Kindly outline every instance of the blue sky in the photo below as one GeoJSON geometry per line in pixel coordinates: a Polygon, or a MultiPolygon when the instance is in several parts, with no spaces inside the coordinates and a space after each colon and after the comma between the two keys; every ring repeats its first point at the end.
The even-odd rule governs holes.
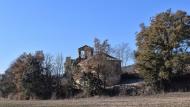
{"type": "Polygon", "coordinates": [[[42,50],[46,53],[49,53],[55,55],[59,53],[62,53],[64,57],[68,56],[77,57],[77,48],[85,44],[92,45],[95,37],[102,39],[109,39],[109,41],[113,46],[122,42],[128,42],[131,48],[134,49],[136,48],[135,43],[135,34],[139,29],[139,24],[143,22],[148,25],[151,16],[155,16],[156,14],[171,8],[173,12],[179,9],[184,10],[190,13],[189,0],[0,0],[0,72],[3,72],[18,56],[24,52],[34,52],[37,50],[42,50]]]}

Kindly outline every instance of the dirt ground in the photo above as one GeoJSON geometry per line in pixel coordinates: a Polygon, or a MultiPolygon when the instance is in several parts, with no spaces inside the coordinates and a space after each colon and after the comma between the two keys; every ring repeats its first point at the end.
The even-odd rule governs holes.
{"type": "Polygon", "coordinates": [[[60,100],[56,100],[38,101],[13,101],[5,100],[1,99],[0,103],[0,107],[190,107],[190,94],[189,92],[187,93],[176,93],[162,94],[151,96],[144,96],[126,97],[98,97],[79,99],[60,100]]]}

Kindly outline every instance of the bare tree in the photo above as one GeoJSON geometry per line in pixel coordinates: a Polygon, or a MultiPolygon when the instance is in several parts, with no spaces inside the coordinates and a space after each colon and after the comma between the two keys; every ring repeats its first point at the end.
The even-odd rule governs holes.
{"type": "Polygon", "coordinates": [[[122,66],[126,66],[128,61],[130,57],[132,57],[131,49],[130,48],[128,44],[129,43],[122,43],[117,45],[116,44],[115,48],[112,49],[112,52],[113,56],[114,56],[122,61],[122,66]]]}
{"type": "Polygon", "coordinates": [[[62,55],[63,54],[58,54],[55,59],[54,72],[55,75],[59,78],[63,76],[64,72],[64,59],[62,55]]]}
{"type": "Polygon", "coordinates": [[[45,59],[43,63],[43,66],[45,70],[45,73],[50,76],[52,76],[52,75],[54,71],[54,62],[53,64],[54,59],[52,55],[48,54],[46,54],[45,57],[45,59]]]}
{"type": "Polygon", "coordinates": [[[109,44],[107,39],[102,42],[97,38],[94,39],[94,44],[95,52],[96,54],[100,54],[105,53],[106,54],[110,54],[111,50],[111,48],[110,44],[109,44]]]}
{"type": "Polygon", "coordinates": [[[107,78],[111,72],[109,71],[108,73],[107,66],[108,68],[107,57],[106,55],[109,55],[111,51],[111,45],[109,44],[107,39],[102,42],[98,39],[96,37],[94,40],[94,44],[95,52],[98,57],[96,59],[98,63],[97,68],[96,67],[97,71],[98,78],[99,80],[101,76],[103,78],[101,78],[103,81],[103,85],[105,89],[107,82],[106,84],[107,78]]]}

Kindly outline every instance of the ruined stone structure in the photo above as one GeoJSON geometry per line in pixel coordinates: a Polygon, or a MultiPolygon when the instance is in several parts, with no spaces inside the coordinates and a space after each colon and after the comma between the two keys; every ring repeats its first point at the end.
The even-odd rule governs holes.
{"type": "MultiPolygon", "coordinates": [[[[107,54],[103,53],[99,54],[95,54],[94,51],[95,50],[91,47],[86,45],[78,49],[78,53],[79,55],[77,59],[71,59],[71,57],[67,57],[66,59],[65,66],[66,72],[67,72],[71,73],[73,78],[76,83],[76,84],[81,85],[82,81],[82,77],[84,73],[86,73],[90,72],[96,74],[99,72],[106,74],[106,85],[109,86],[114,85],[118,83],[119,83],[120,79],[121,69],[121,60],[118,60],[118,59],[111,56],[107,54]]],[[[103,76],[99,75],[101,76],[99,78],[103,80],[103,76]]]]}

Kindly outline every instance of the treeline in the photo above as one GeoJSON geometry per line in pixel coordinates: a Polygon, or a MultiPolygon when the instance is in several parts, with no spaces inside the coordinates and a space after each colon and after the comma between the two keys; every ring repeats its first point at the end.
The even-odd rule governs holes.
{"type": "MultiPolygon", "coordinates": [[[[190,16],[186,12],[182,11],[178,11],[174,13],[168,10],[159,14],[152,18],[151,17],[150,25],[146,26],[143,24],[140,25],[141,31],[137,33],[136,39],[137,49],[134,54],[135,62],[135,70],[139,72],[144,79],[146,86],[145,88],[149,89],[148,92],[156,93],[163,91],[169,91],[175,83],[174,81],[183,76],[190,74],[190,16]]],[[[25,53],[18,57],[11,65],[6,71],[0,81],[0,91],[3,97],[8,97],[11,99],[54,99],[71,98],[78,95],[82,92],[85,92],[87,96],[98,95],[104,95],[110,91],[105,89],[104,82],[90,74],[85,74],[83,78],[88,83],[84,89],[80,90],[75,87],[75,83],[72,78],[72,73],[67,71],[70,69],[64,67],[64,61],[62,56],[60,55],[54,58],[50,55],[45,55],[42,50],[35,53],[25,53]]],[[[133,57],[128,44],[124,43],[118,45],[113,49],[106,39],[102,43],[99,39],[95,39],[95,47],[96,52],[102,52],[110,54],[122,60],[122,65],[125,66],[129,58],[133,57]]],[[[190,80],[187,76],[186,77],[187,80],[190,80]]],[[[186,87],[190,89],[189,85],[186,87]]],[[[103,71],[103,66],[101,71],[103,71]]]]}
{"type": "MultiPolygon", "coordinates": [[[[99,78],[95,77],[92,73],[85,73],[82,78],[87,83],[81,88],[76,88],[76,81],[73,80],[73,72],[71,66],[64,63],[65,60],[61,54],[55,57],[55,58],[51,55],[42,53],[44,51],[37,51],[34,53],[24,53],[17,58],[5,72],[5,73],[0,80],[0,88],[1,96],[6,98],[13,99],[19,99],[23,100],[28,99],[60,99],[78,97],[86,97],[96,95],[105,95],[105,82],[99,78]]],[[[111,46],[108,42],[108,40],[101,41],[95,37],[94,42],[94,51],[98,54],[102,53],[111,54],[115,56],[119,59],[123,60],[123,66],[125,62],[126,63],[130,56],[130,50],[127,43],[123,43],[113,48],[111,46]]],[[[104,80],[106,80],[107,73],[104,71],[105,67],[100,67],[100,73],[105,77],[104,80]]],[[[104,61],[102,56],[101,62],[105,62],[104,61]]]]}
{"type": "Polygon", "coordinates": [[[5,72],[1,81],[0,88],[3,97],[8,97],[11,99],[49,99],[53,97],[55,97],[52,99],[59,98],[63,98],[72,96],[72,87],[69,80],[66,77],[64,71],[64,62],[63,58],[60,54],[54,59],[52,56],[48,55],[44,55],[43,51],[38,51],[34,54],[30,53],[24,53],[15,60],[11,65],[5,72]]]}

